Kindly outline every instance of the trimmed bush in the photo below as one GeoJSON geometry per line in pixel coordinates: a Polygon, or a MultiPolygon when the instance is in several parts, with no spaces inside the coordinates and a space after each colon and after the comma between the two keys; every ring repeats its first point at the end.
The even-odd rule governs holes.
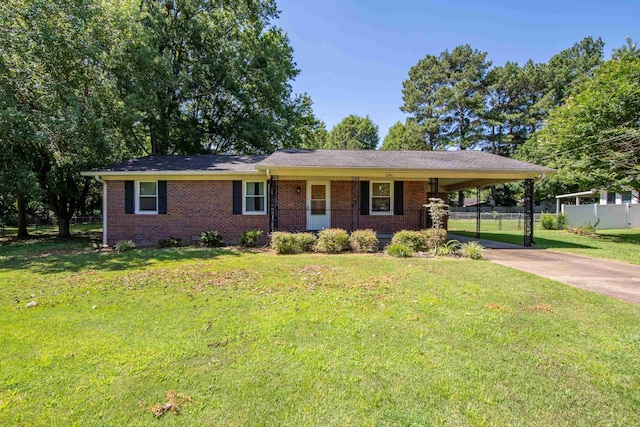
{"type": "Polygon", "coordinates": [[[277,252],[281,254],[293,254],[310,251],[316,239],[312,233],[300,233],[294,234],[286,232],[273,232],[271,238],[271,247],[277,252]]]}
{"type": "Polygon", "coordinates": [[[556,228],[559,230],[565,230],[567,227],[567,218],[566,214],[562,213],[558,213],[557,215],[556,222],[556,228]]]}
{"type": "Polygon", "coordinates": [[[471,242],[461,244],[458,252],[459,252],[461,256],[475,260],[479,260],[484,259],[485,248],[477,241],[469,241],[471,242]]]}
{"type": "Polygon", "coordinates": [[[408,246],[403,244],[397,243],[390,243],[385,249],[386,253],[391,256],[396,257],[411,257],[414,251],[408,246]]]}
{"type": "Polygon", "coordinates": [[[316,242],[316,238],[313,233],[298,233],[294,234],[295,241],[296,241],[301,252],[308,252],[312,251],[314,246],[316,242]]]}
{"type": "Polygon", "coordinates": [[[258,238],[263,234],[262,230],[249,230],[242,233],[239,240],[239,244],[244,247],[256,247],[258,238]]]}
{"type": "Polygon", "coordinates": [[[440,246],[445,244],[447,240],[447,231],[444,229],[429,228],[431,229],[426,229],[420,230],[421,235],[423,236],[425,249],[433,249],[440,246]]]}
{"type": "Polygon", "coordinates": [[[131,240],[121,240],[123,241],[118,241],[114,247],[115,252],[120,252],[120,253],[129,251],[135,248],[136,247],[135,243],[131,240]]]}
{"type": "Polygon", "coordinates": [[[221,247],[224,245],[224,241],[222,237],[217,230],[209,230],[201,232],[200,237],[200,242],[203,246],[212,247],[221,247]]]}
{"type": "Polygon", "coordinates": [[[402,230],[395,233],[392,238],[391,243],[403,245],[408,247],[414,252],[422,251],[426,249],[425,237],[422,232],[418,231],[402,230]]]}
{"type": "Polygon", "coordinates": [[[353,252],[360,253],[370,253],[377,252],[379,243],[376,232],[370,229],[366,229],[362,230],[356,230],[351,233],[349,237],[349,244],[353,252]]]}
{"type": "Polygon", "coordinates": [[[349,244],[349,236],[346,230],[335,228],[321,230],[319,233],[317,242],[315,247],[316,251],[329,254],[342,252],[348,248],[349,244]]]}
{"type": "Polygon", "coordinates": [[[556,220],[554,215],[549,213],[542,213],[540,217],[540,223],[543,229],[548,230],[555,230],[556,228],[556,220]]]}
{"type": "Polygon", "coordinates": [[[173,247],[177,247],[181,246],[182,239],[180,238],[175,237],[171,237],[167,239],[162,239],[158,241],[158,247],[161,248],[173,247]]]}

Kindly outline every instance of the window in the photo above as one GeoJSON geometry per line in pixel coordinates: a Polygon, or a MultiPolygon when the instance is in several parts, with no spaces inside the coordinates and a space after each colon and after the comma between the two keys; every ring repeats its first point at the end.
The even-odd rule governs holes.
{"type": "Polygon", "coordinates": [[[607,204],[615,204],[616,202],[616,193],[614,192],[607,192],[607,204]]]}
{"type": "Polygon", "coordinates": [[[392,214],[393,210],[392,202],[393,200],[393,187],[391,182],[371,182],[370,200],[370,210],[371,214],[392,214]]]}
{"type": "Polygon", "coordinates": [[[622,204],[631,203],[632,203],[632,192],[630,191],[628,192],[622,193],[622,204]]]}
{"type": "Polygon", "coordinates": [[[263,180],[258,182],[244,182],[243,211],[244,214],[266,214],[266,191],[265,193],[266,184],[263,180]]]}
{"type": "Polygon", "coordinates": [[[138,182],[136,188],[137,192],[136,203],[136,212],[143,214],[154,214],[158,213],[158,183],[154,181],[152,182],[138,182]]]}

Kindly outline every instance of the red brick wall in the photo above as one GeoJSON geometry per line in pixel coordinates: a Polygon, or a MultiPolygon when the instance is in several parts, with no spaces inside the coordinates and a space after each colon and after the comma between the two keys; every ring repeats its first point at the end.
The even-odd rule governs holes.
{"type": "Polygon", "coordinates": [[[427,182],[417,181],[404,181],[403,186],[404,195],[403,196],[403,215],[359,215],[359,228],[363,229],[370,228],[380,233],[392,233],[404,229],[411,229],[416,230],[420,228],[424,220],[423,217],[422,207],[427,201],[427,182]]]}
{"type": "Polygon", "coordinates": [[[265,243],[268,230],[268,215],[232,215],[233,202],[232,181],[167,181],[167,214],[162,215],[148,214],[125,214],[124,181],[108,181],[108,213],[107,218],[108,244],[113,245],[120,240],[132,239],[138,246],[151,246],[157,244],[159,240],[171,237],[180,237],[185,244],[195,243],[200,233],[205,230],[218,230],[227,243],[236,243],[241,233],[251,229],[258,229],[264,231],[260,243],[265,243]]]}
{"type": "MultiPolygon", "coordinates": [[[[155,215],[125,214],[124,181],[108,181],[108,244],[112,245],[121,240],[134,240],[138,246],[151,246],[157,244],[159,240],[171,237],[180,237],[186,245],[195,242],[201,231],[212,229],[218,230],[227,243],[236,243],[241,233],[251,229],[258,229],[264,231],[260,243],[265,243],[268,230],[268,215],[232,215],[233,196],[232,191],[232,181],[167,181],[167,215],[155,215]]],[[[404,181],[404,215],[357,215],[360,229],[371,228],[381,233],[389,233],[404,229],[417,229],[421,223],[420,209],[427,201],[428,182],[404,181]]],[[[278,185],[279,231],[306,231],[306,180],[291,181],[280,180],[278,185]],[[295,191],[299,186],[300,194],[295,191]]],[[[351,230],[353,217],[350,213],[352,205],[352,181],[331,181],[332,226],[351,230]]],[[[441,198],[446,199],[446,194],[441,194],[441,198]]]]}
{"type": "Polygon", "coordinates": [[[278,183],[278,229],[282,231],[297,232],[306,230],[306,181],[302,180],[290,181],[281,179],[278,183]],[[297,193],[297,188],[300,188],[300,194],[297,193]]]}

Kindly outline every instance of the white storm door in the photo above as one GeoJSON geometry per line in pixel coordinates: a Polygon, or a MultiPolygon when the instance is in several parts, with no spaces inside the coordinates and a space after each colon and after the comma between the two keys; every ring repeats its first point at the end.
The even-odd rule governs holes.
{"type": "Polygon", "coordinates": [[[326,228],[330,228],[330,182],[307,182],[307,230],[321,230],[326,228]]]}

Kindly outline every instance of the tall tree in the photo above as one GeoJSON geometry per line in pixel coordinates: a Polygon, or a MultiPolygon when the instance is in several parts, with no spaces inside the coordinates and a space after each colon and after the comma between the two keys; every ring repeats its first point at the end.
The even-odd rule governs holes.
{"type": "Polygon", "coordinates": [[[583,81],[575,87],[573,94],[564,105],[553,110],[544,128],[518,152],[520,157],[557,168],[560,172],[540,188],[550,196],[560,191],[576,191],[593,188],[606,188],[620,191],[634,189],[640,191],[640,56],[632,51],[625,51],[596,70],[594,77],[583,81]]]}
{"type": "Polygon", "coordinates": [[[594,75],[595,71],[603,62],[603,53],[604,43],[601,38],[594,39],[591,37],[585,37],[584,39],[576,43],[571,47],[553,56],[548,63],[548,73],[547,77],[549,82],[548,102],[553,106],[562,105],[571,93],[573,88],[594,75]]]}
{"type": "MultiPolygon", "coordinates": [[[[445,50],[437,57],[429,54],[409,70],[409,79],[403,83],[403,96],[404,104],[400,109],[411,114],[412,118],[425,128],[428,146],[435,150],[454,146],[461,150],[475,147],[483,138],[484,123],[481,119],[485,104],[485,76],[491,64],[486,58],[488,53],[473,49],[468,45],[459,45],[451,51],[445,50]]],[[[459,204],[463,205],[464,191],[459,191],[458,196],[459,204]]]]}
{"type": "MultiPolygon", "coordinates": [[[[113,130],[110,104],[115,102],[113,89],[106,71],[106,56],[112,38],[107,22],[112,10],[106,10],[110,3],[86,0],[51,2],[42,0],[15,1],[9,7],[3,4],[0,8],[0,21],[3,31],[1,55],[3,77],[0,81],[6,91],[13,91],[13,104],[14,118],[23,117],[18,121],[20,130],[2,144],[17,144],[23,165],[37,180],[42,196],[59,220],[59,237],[70,237],[69,221],[86,196],[91,184],[89,179],[80,176],[79,171],[90,169],[112,159],[113,148],[120,145],[121,137],[113,130]]],[[[18,203],[22,193],[17,187],[18,203]]]]}
{"type": "Polygon", "coordinates": [[[274,2],[267,0],[248,0],[231,2],[224,0],[129,0],[129,4],[140,4],[139,8],[125,24],[138,23],[130,30],[132,37],[123,51],[116,71],[120,90],[129,107],[136,111],[141,134],[138,138],[141,149],[156,154],[212,152],[217,153],[235,153],[270,152],[279,147],[300,145],[304,138],[305,126],[300,126],[307,118],[306,98],[293,96],[290,81],[299,74],[293,61],[293,53],[286,34],[271,23],[279,16],[274,2]]]}
{"type": "Polygon", "coordinates": [[[343,149],[347,150],[370,149],[376,149],[379,142],[378,127],[368,116],[364,117],[353,115],[349,115],[340,122],[330,131],[324,148],[329,149],[343,149]]]}
{"type": "Polygon", "coordinates": [[[412,119],[407,119],[404,124],[398,120],[389,130],[380,149],[383,150],[426,150],[430,148],[425,143],[425,130],[412,119]]]}

